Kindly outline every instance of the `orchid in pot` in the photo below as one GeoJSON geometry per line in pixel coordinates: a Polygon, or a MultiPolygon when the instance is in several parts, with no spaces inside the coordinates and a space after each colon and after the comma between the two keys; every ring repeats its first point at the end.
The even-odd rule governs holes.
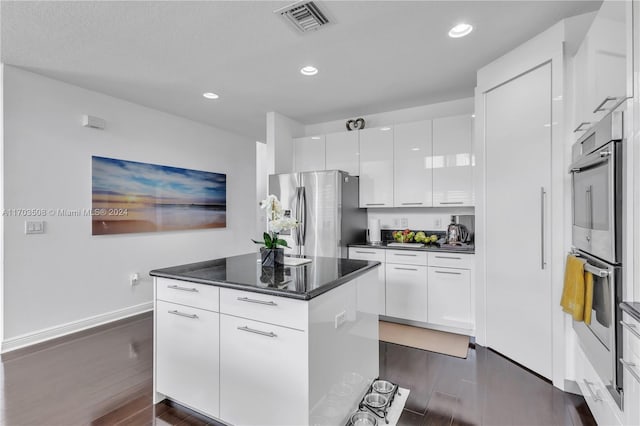
{"type": "Polygon", "coordinates": [[[283,231],[292,230],[298,226],[298,222],[293,218],[285,216],[281,203],[275,195],[271,194],[265,199],[260,202],[260,207],[266,210],[268,222],[268,232],[264,232],[262,241],[252,240],[256,243],[265,245],[261,248],[262,266],[273,266],[284,263],[284,249],[277,246],[289,247],[287,243],[284,239],[279,238],[279,233],[283,231]]]}

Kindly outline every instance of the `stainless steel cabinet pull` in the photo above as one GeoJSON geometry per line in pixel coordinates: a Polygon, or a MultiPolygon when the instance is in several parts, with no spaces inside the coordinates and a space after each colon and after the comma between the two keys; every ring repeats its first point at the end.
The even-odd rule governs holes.
{"type": "Polygon", "coordinates": [[[173,289],[182,291],[193,292],[198,292],[198,289],[195,288],[181,287],[177,285],[170,285],[166,288],[173,289]]]}
{"type": "Polygon", "coordinates": [[[593,399],[594,401],[598,402],[602,401],[602,396],[601,398],[599,392],[594,392],[592,388],[590,387],[594,384],[586,380],[584,380],[584,382],[588,391],[593,399]]]}
{"type": "Polygon", "coordinates": [[[545,259],[545,197],[546,191],[545,193],[544,187],[541,187],[540,195],[541,215],[541,269],[545,269],[546,264],[545,259]]]}
{"type": "Polygon", "coordinates": [[[453,202],[454,201],[450,202],[439,202],[439,204],[448,205],[459,204],[463,204],[465,203],[461,201],[457,201],[453,202]]]}
{"type": "Polygon", "coordinates": [[[401,205],[421,205],[424,203],[420,202],[405,202],[401,203],[401,205]]]}
{"type": "Polygon", "coordinates": [[[630,374],[634,377],[636,381],[640,382],[640,376],[635,370],[636,364],[629,362],[626,361],[622,358],[621,357],[619,361],[621,362],[621,363],[630,374]]]}
{"type": "Polygon", "coordinates": [[[276,303],[272,301],[265,301],[247,298],[248,297],[238,297],[237,300],[245,302],[254,303],[260,304],[273,306],[277,306],[277,303],[276,303]]]}
{"type": "Polygon", "coordinates": [[[409,254],[399,253],[395,253],[394,256],[400,256],[411,257],[415,257],[418,255],[414,254],[409,254]]]}
{"type": "Polygon", "coordinates": [[[445,271],[435,270],[436,273],[443,274],[461,275],[463,274],[459,272],[453,272],[445,271]]]}
{"type": "Polygon", "coordinates": [[[386,204],[384,203],[367,203],[364,205],[371,206],[383,206],[386,204]]]}
{"type": "Polygon", "coordinates": [[[436,255],[435,258],[448,259],[461,260],[463,259],[459,257],[443,256],[436,255]]]}
{"type": "Polygon", "coordinates": [[[418,271],[418,269],[412,268],[395,267],[394,268],[394,269],[399,270],[417,271],[418,271]]]}
{"type": "Polygon", "coordinates": [[[624,321],[620,321],[620,324],[631,333],[635,336],[640,339],[640,331],[639,333],[635,326],[624,321]]]}
{"type": "Polygon", "coordinates": [[[594,110],[593,113],[601,112],[607,110],[603,108],[602,108],[605,104],[611,101],[617,100],[619,98],[607,96],[594,110]]]}
{"type": "Polygon", "coordinates": [[[376,254],[375,252],[369,251],[355,251],[356,253],[363,254],[376,254]]]}
{"type": "Polygon", "coordinates": [[[276,333],[270,332],[266,332],[259,330],[253,329],[246,326],[242,326],[244,327],[237,327],[238,330],[244,331],[261,335],[273,338],[277,337],[276,333]]]}
{"type": "Polygon", "coordinates": [[[196,319],[199,317],[195,314],[188,314],[175,310],[171,311],[168,311],[168,313],[192,319],[196,319]]]}
{"type": "Polygon", "coordinates": [[[582,122],[572,131],[575,133],[581,131],[585,131],[586,129],[581,128],[586,125],[590,125],[592,123],[590,122],[582,122]]]}

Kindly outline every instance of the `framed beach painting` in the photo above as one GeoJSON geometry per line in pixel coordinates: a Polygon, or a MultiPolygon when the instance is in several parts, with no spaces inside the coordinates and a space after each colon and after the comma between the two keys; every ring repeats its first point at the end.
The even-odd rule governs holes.
{"type": "Polygon", "coordinates": [[[92,156],[92,235],[98,235],[220,228],[226,227],[226,174],[172,167],[103,157],[92,156]]]}

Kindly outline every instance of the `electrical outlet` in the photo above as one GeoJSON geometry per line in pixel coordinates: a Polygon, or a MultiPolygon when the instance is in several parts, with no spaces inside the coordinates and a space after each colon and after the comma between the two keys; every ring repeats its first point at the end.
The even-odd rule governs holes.
{"type": "Polygon", "coordinates": [[[437,230],[441,229],[442,223],[441,219],[439,218],[438,218],[434,220],[434,229],[438,229],[437,230]]]}
{"type": "Polygon", "coordinates": [[[408,219],[406,218],[401,218],[401,228],[408,228],[408,219]]]}
{"type": "Polygon", "coordinates": [[[398,228],[400,226],[399,221],[397,218],[394,218],[393,221],[393,226],[394,228],[398,228]]]}
{"type": "Polygon", "coordinates": [[[25,234],[41,234],[45,233],[45,222],[43,221],[25,221],[25,234]]]}
{"type": "Polygon", "coordinates": [[[336,329],[343,325],[346,321],[346,311],[342,311],[335,316],[335,323],[334,321],[335,327],[336,329]]]}
{"type": "Polygon", "coordinates": [[[140,277],[138,273],[134,273],[130,275],[130,285],[133,286],[134,286],[139,283],[140,277]]]}

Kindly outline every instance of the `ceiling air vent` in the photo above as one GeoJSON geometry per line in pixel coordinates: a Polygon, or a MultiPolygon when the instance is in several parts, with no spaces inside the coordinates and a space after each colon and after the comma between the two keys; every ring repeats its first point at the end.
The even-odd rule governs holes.
{"type": "Polygon", "coordinates": [[[292,24],[298,31],[303,33],[316,30],[330,22],[324,14],[313,1],[298,1],[296,3],[274,11],[274,13],[280,14],[283,18],[292,24]]]}

